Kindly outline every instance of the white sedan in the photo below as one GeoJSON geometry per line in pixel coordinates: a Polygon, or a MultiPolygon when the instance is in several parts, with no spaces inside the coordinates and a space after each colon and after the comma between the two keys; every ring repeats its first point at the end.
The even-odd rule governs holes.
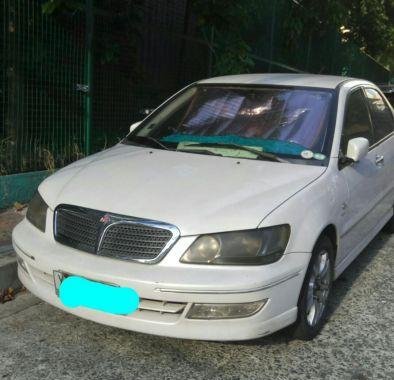
{"type": "Polygon", "coordinates": [[[393,233],[394,177],[394,127],[393,110],[379,89],[368,81],[343,77],[299,74],[250,74],[214,78],[197,82],[175,94],[141,122],[133,124],[128,135],[116,146],[73,163],[42,182],[28,209],[27,217],[13,231],[13,245],[18,256],[20,280],[32,293],[49,303],[81,317],[119,328],[172,337],[211,340],[243,340],[261,337],[288,326],[296,338],[310,339],[317,335],[325,322],[332,283],[385,225],[393,233]]]}

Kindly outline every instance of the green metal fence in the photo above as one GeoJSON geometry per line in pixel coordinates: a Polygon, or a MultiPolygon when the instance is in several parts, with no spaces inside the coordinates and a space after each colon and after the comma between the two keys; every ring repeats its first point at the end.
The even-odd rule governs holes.
{"type": "MultiPolygon", "coordinates": [[[[377,83],[387,83],[390,78],[390,72],[368,55],[362,52],[360,48],[349,42],[336,30],[321,31],[316,27],[297,36],[289,39],[290,29],[286,24],[291,7],[296,7],[297,3],[290,0],[264,0],[257,2],[253,2],[254,6],[250,8],[250,17],[253,21],[245,30],[244,35],[248,43],[253,49],[256,65],[253,71],[309,72],[313,73],[349,76],[364,78],[377,83]]],[[[319,20],[315,20],[315,25],[319,25],[319,20]]]]}
{"type": "MultiPolygon", "coordinates": [[[[113,0],[84,0],[76,3],[84,5],[79,9],[66,8],[52,14],[43,14],[41,0],[3,0],[0,10],[0,49],[1,53],[0,96],[0,175],[58,168],[89,153],[108,147],[125,135],[131,123],[141,118],[139,112],[142,108],[156,106],[169,95],[184,85],[210,75],[215,54],[199,32],[194,17],[190,13],[190,0],[138,0],[130,2],[132,9],[124,9],[125,2],[113,0]],[[92,37],[91,47],[89,41],[89,30],[92,37]]],[[[289,46],[282,24],[290,2],[286,0],[261,0],[258,9],[251,9],[255,16],[254,20],[244,32],[245,37],[252,49],[255,63],[254,72],[306,71],[363,77],[378,82],[386,82],[390,75],[382,66],[350,44],[344,44],[336,30],[324,36],[313,34],[295,41],[289,46]]]]}
{"type": "Polygon", "coordinates": [[[0,64],[2,68],[1,81],[0,140],[0,174],[6,174],[59,167],[81,156],[84,130],[83,117],[83,93],[76,91],[75,86],[83,81],[84,44],[77,27],[77,20],[67,28],[58,24],[55,20],[43,15],[40,4],[32,1],[16,0],[4,0],[2,6],[1,17],[2,39],[0,46],[2,52],[0,64]]]}

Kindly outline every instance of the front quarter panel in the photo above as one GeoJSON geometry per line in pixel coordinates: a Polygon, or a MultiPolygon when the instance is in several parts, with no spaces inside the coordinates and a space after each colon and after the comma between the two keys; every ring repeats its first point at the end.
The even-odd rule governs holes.
{"type": "MultiPolygon", "coordinates": [[[[344,223],[344,216],[343,204],[346,203],[349,197],[349,193],[347,185],[339,175],[334,165],[330,165],[326,172],[310,185],[296,193],[294,196],[277,208],[262,220],[259,227],[263,227],[288,223],[291,227],[291,233],[286,253],[308,252],[312,251],[317,240],[324,229],[331,224],[336,228],[337,236],[340,236],[344,223]]],[[[337,241],[339,250],[340,246],[337,241]]]]}

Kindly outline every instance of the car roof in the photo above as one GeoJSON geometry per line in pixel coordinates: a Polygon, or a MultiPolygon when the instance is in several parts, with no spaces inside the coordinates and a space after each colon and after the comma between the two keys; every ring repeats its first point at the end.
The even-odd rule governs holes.
{"type": "MultiPolygon", "coordinates": [[[[202,80],[197,83],[204,84],[233,84],[266,85],[291,86],[297,86],[321,88],[334,89],[340,84],[346,81],[354,80],[361,81],[354,78],[339,76],[312,74],[298,74],[276,73],[274,74],[249,74],[233,75],[217,77],[202,80]]],[[[366,81],[365,81],[365,83],[371,83],[366,81]]]]}

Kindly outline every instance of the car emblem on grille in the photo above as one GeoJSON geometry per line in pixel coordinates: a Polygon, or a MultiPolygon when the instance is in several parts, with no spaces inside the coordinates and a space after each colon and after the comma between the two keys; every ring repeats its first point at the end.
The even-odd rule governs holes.
{"type": "Polygon", "coordinates": [[[111,219],[109,214],[106,214],[102,216],[99,221],[100,221],[100,223],[106,224],[110,222],[111,219]]]}

